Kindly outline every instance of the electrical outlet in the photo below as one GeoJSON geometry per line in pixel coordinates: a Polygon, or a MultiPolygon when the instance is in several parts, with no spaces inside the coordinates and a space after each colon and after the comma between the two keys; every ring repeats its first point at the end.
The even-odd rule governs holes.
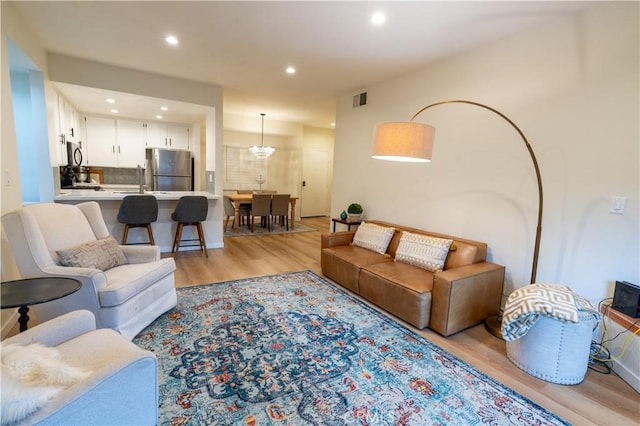
{"type": "Polygon", "coordinates": [[[612,196],[611,199],[611,203],[609,211],[609,213],[614,214],[618,214],[623,215],[625,211],[627,202],[627,197],[619,196],[612,196]]]}
{"type": "Polygon", "coordinates": [[[9,170],[5,168],[4,173],[4,183],[6,187],[10,187],[12,182],[11,181],[11,175],[9,170]]]}

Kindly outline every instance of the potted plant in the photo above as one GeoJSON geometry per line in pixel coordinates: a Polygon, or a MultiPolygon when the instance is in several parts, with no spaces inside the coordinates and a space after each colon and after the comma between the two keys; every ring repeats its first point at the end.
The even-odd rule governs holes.
{"type": "Polygon", "coordinates": [[[347,220],[351,222],[356,222],[361,220],[362,212],[363,214],[363,209],[361,205],[357,203],[352,203],[347,207],[348,218],[347,220]]]}

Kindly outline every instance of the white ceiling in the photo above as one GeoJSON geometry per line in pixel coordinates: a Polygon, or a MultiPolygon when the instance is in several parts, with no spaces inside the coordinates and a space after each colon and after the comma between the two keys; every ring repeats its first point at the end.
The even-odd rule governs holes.
{"type": "MultiPolygon", "coordinates": [[[[258,117],[260,111],[275,119],[326,127],[335,121],[335,104],[339,96],[365,90],[368,86],[406,73],[448,56],[479,46],[549,19],[577,11],[586,6],[588,2],[454,1],[373,2],[363,1],[293,1],[218,1],[66,2],[15,2],[16,8],[47,51],[150,72],[221,85],[224,89],[224,112],[258,117]],[[387,16],[386,24],[376,27],[369,22],[375,11],[383,11],[387,16]],[[168,46],[163,40],[170,32],[181,40],[178,47],[168,46]],[[284,71],[290,65],[297,67],[296,75],[287,75],[284,71]]],[[[80,110],[91,113],[105,113],[104,91],[59,84],[59,88],[80,110]]],[[[118,105],[119,110],[133,111],[127,116],[150,115],[144,108],[157,108],[157,100],[146,100],[126,95],[118,105]]],[[[167,119],[175,122],[202,112],[193,106],[174,102],[171,110],[180,120],[167,113],[167,119]]]]}

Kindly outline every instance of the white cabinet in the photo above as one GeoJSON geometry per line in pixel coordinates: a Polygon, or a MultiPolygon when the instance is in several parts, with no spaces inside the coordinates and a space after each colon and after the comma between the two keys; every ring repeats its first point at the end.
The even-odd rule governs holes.
{"type": "Polygon", "coordinates": [[[145,166],[144,130],[143,123],[135,121],[118,119],[116,122],[118,150],[118,166],[123,167],[130,167],[145,166]]]}
{"type": "Polygon", "coordinates": [[[190,134],[190,127],[182,125],[169,125],[155,122],[145,123],[145,147],[150,148],[159,148],[183,150],[189,150],[190,134]]]}
{"type": "Polygon", "coordinates": [[[58,96],[58,105],[59,125],[60,133],[65,134],[65,140],[69,142],[79,142],[79,115],[77,110],[61,96],[58,96]]]}
{"type": "Polygon", "coordinates": [[[81,141],[80,132],[80,121],[78,111],[60,95],[56,93],[56,99],[54,105],[53,117],[54,125],[55,138],[53,142],[55,145],[53,148],[55,152],[55,158],[58,165],[64,165],[68,164],[67,151],[66,142],[73,142],[78,143],[81,141]]]}
{"type": "Polygon", "coordinates": [[[85,157],[84,161],[88,166],[118,167],[117,143],[116,122],[114,119],[97,117],[85,117],[86,135],[86,142],[83,151],[85,157]]]}
{"type": "Polygon", "coordinates": [[[144,146],[144,134],[143,123],[134,121],[97,117],[86,117],[86,147],[83,151],[86,157],[85,163],[90,166],[117,167],[128,167],[133,168],[139,165],[144,166],[145,157],[144,146]]]}

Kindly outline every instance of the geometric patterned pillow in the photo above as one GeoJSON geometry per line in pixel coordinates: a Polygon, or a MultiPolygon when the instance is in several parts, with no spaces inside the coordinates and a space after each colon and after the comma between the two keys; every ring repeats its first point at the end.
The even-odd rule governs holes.
{"type": "Polygon", "coordinates": [[[439,238],[407,232],[403,232],[396,253],[395,261],[410,264],[434,272],[442,271],[448,253],[453,240],[439,238]]]}
{"type": "Polygon", "coordinates": [[[78,267],[97,269],[104,271],[120,265],[129,264],[121,248],[112,236],[91,242],[67,249],[57,251],[61,265],[65,266],[78,267]]]}
{"type": "Polygon", "coordinates": [[[389,227],[385,227],[374,224],[362,222],[358,227],[354,236],[352,244],[381,254],[385,253],[390,242],[395,232],[395,228],[389,227]]]}

